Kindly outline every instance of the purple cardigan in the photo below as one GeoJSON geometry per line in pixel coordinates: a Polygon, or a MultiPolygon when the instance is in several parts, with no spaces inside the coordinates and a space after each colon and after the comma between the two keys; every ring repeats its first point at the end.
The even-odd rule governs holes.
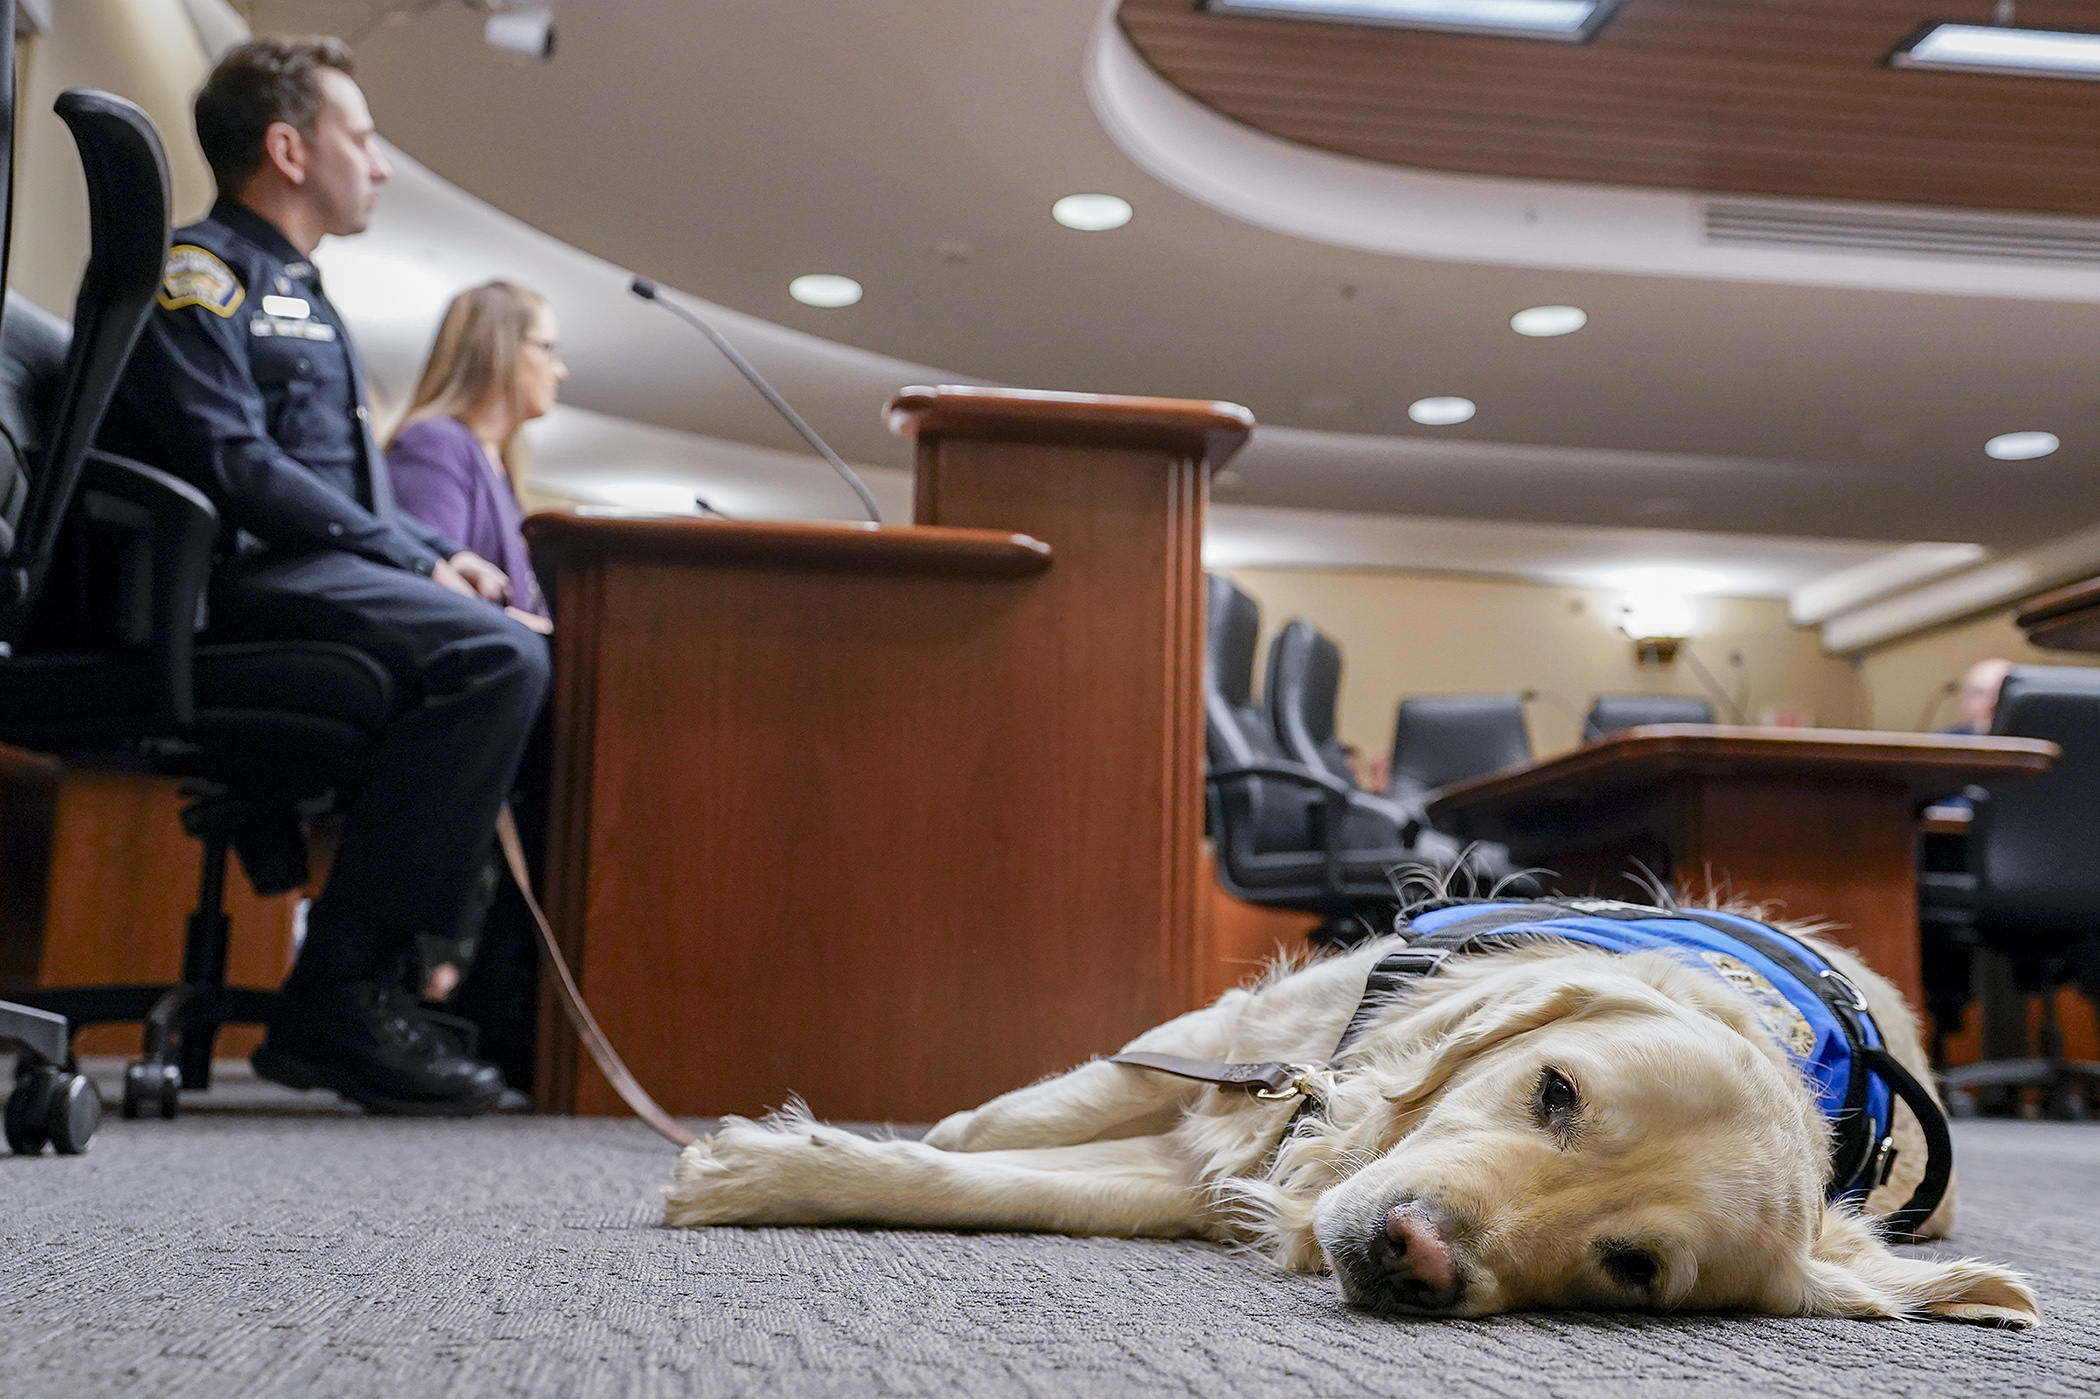
{"type": "Polygon", "coordinates": [[[397,502],[416,518],[502,569],[511,581],[513,606],[544,616],[549,615],[520,532],[521,513],[507,481],[497,474],[474,432],[452,417],[439,416],[421,420],[401,429],[388,449],[388,465],[397,502]]]}

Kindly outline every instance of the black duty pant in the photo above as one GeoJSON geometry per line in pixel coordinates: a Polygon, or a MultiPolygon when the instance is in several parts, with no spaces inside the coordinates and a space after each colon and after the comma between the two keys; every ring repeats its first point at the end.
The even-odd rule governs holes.
{"type": "Polygon", "coordinates": [[[224,564],[213,575],[209,639],[337,641],[367,652],[391,673],[399,690],[400,714],[382,733],[345,817],[344,837],[327,885],[308,916],[306,940],[290,985],[305,987],[394,976],[419,933],[451,933],[473,888],[526,739],[550,686],[550,659],[545,640],[489,603],[457,595],[428,579],[339,551],[264,557],[224,564]]]}

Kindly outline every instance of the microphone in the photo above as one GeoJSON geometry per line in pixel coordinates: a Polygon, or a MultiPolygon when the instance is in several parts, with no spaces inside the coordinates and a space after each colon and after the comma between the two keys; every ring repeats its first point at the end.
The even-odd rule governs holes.
{"type": "Polygon", "coordinates": [[[645,278],[635,277],[629,288],[638,298],[657,304],[697,329],[725,356],[766,400],[841,477],[857,495],[870,520],[879,525],[882,521],[876,501],[863,481],[730,343],[703,318],[663,296],[656,284],[645,278]]]}

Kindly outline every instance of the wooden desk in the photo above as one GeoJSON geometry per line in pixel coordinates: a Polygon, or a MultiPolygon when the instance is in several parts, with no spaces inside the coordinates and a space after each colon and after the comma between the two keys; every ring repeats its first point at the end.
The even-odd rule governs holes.
{"type": "Polygon", "coordinates": [[[2100,651],[2100,577],[2054,590],[2031,599],[2016,613],[2015,620],[2032,644],[2040,648],[2091,653],[2100,651]]]}
{"type": "MultiPolygon", "coordinates": [[[[554,803],[546,879],[549,910],[596,1013],[647,1088],[675,1113],[753,1113],[800,1093],[822,1117],[927,1121],[1080,1061],[1198,1003],[1216,980],[1200,945],[1202,524],[1208,472],[1246,437],[1252,418],[1232,405],[922,388],[892,403],[892,425],[918,441],[917,525],[885,528],[535,515],[526,533],[559,561],[554,803]]],[[[553,1013],[544,1013],[539,1102],[545,1110],[621,1111],[553,1013]]]]}
{"type": "Polygon", "coordinates": [[[1463,837],[1507,842],[1518,860],[1554,870],[1561,891],[1641,901],[1636,860],[1689,895],[1715,890],[1730,898],[1770,904],[1774,917],[1833,920],[1833,937],[1853,948],[1921,1008],[1916,890],[1917,814],[1923,803],[1972,783],[1999,784],[2045,771],[2060,750],[2038,740],[1857,731],[1673,725],[1633,729],[1564,755],[1444,788],[1428,805],[1432,822],[1463,837]]]}

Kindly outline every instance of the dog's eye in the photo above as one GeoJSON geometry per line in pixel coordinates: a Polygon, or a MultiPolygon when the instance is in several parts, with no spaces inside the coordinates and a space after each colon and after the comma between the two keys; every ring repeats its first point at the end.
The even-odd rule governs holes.
{"type": "Polygon", "coordinates": [[[1638,1248],[1620,1245],[1607,1247],[1602,1257],[1602,1266],[1615,1282],[1631,1290],[1648,1291],[1652,1289],[1660,1269],[1659,1262],[1653,1254],[1638,1248]]]}
{"type": "Polygon", "coordinates": [[[1542,1071],[1534,1091],[1531,1105],[1534,1118],[1542,1128],[1559,1132],[1568,1127],[1582,1106],[1580,1097],[1572,1082],[1558,1069],[1547,1067],[1542,1071]]]}

